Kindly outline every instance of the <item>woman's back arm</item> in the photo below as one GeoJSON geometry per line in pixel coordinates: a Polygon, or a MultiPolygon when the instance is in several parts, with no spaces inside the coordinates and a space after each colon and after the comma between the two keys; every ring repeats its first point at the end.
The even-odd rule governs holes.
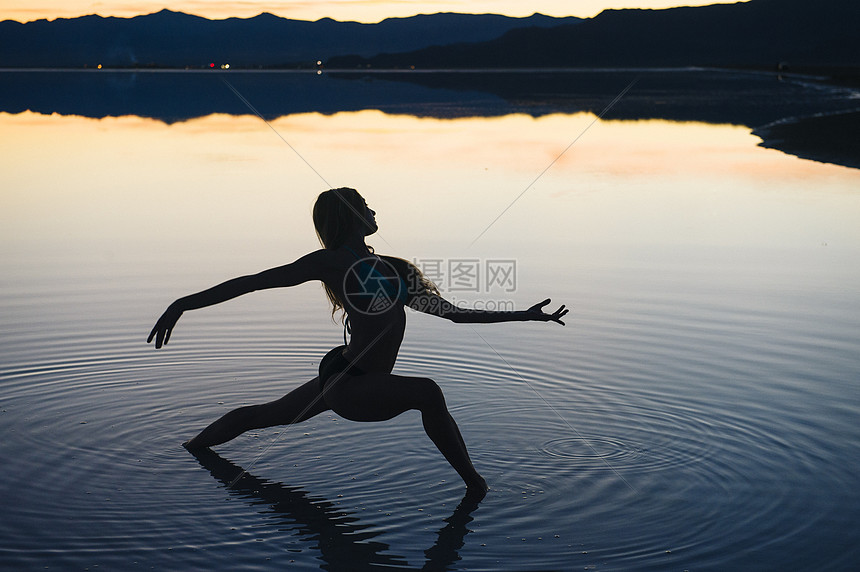
{"type": "Polygon", "coordinates": [[[328,264],[329,259],[327,251],[319,250],[310,253],[288,264],[263,271],[256,274],[237,277],[197,293],[181,298],[176,301],[182,311],[201,308],[217,304],[254,291],[282,287],[293,286],[313,280],[323,280],[328,264]]]}
{"type": "Polygon", "coordinates": [[[169,341],[171,333],[177,321],[185,311],[211,306],[257,290],[292,286],[313,280],[323,280],[333,272],[332,259],[329,251],[318,250],[302,257],[292,263],[255,274],[234,278],[205,290],[180,298],[171,304],[159,319],[147,338],[147,342],[156,341],[156,348],[160,348],[169,341]]]}

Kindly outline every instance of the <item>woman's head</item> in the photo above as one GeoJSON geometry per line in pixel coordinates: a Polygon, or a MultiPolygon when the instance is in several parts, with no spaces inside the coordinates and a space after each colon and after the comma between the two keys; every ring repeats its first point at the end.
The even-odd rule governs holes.
{"type": "Polygon", "coordinates": [[[336,249],[343,245],[350,237],[357,234],[361,236],[369,235],[377,230],[372,211],[368,208],[366,202],[355,189],[344,187],[325,191],[319,195],[313,209],[313,219],[315,228],[320,241],[325,249],[336,249]]]}

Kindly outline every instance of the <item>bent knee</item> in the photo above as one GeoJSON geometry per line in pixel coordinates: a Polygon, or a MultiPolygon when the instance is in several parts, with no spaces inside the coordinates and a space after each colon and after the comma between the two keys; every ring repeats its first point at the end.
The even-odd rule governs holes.
{"type": "Polygon", "coordinates": [[[427,408],[434,409],[446,409],[445,397],[441,388],[435,381],[429,378],[418,378],[417,382],[419,388],[418,393],[421,403],[419,409],[423,409],[427,408]]]}

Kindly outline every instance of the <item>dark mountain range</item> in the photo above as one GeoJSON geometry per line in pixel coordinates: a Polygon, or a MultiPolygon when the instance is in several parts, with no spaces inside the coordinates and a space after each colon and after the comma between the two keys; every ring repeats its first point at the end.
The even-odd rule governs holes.
{"type": "Polygon", "coordinates": [[[352,54],[370,56],[383,52],[410,51],[434,45],[488,41],[518,27],[541,28],[578,23],[579,18],[554,18],[537,14],[524,19],[490,14],[481,15],[444,13],[403,18],[391,18],[375,24],[366,24],[325,19],[314,22],[284,19],[267,13],[247,19],[210,20],[196,16],[163,10],[158,13],[131,18],[100,17],[94,15],[71,19],[40,20],[24,24],[13,21],[0,22],[0,67],[64,68],[103,65],[113,67],[203,67],[211,62],[219,64],[228,63],[233,67],[263,67],[309,65],[337,54],[352,54]]]}
{"type": "Polygon", "coordinates": [[[776,66],[783,62],[793,65],[860,65],[860,11],[856,0],[753,0],[741,3],[653,10],[607,10],[577,25],[564,25],[548,29],[525,28],[513,30],[496,39],[484,42],[431,47],[407,53],[388,53],[369,58],[356,56],[332,58],[326,62],[329,68],[347,69],[364,68],[514,68],[593,67],[776,66]]]}

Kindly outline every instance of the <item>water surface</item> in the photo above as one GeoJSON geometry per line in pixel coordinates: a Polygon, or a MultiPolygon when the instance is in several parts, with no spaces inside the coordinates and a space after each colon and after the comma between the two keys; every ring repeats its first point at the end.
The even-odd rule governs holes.
{"type": "Polygon", "coordinates": [[[860,378],[859,171],[800,159],[759,147],[748,126],[694,121],[596,119],[590,111],[442,119],[359,108],[325,115],[314,111],[271,118],[271,125],[315,171],[255,115],[214,114],[172,123],[133,115],[97,118],[29,112],[0,114],[0,233],[0,456],[5,462],[0,557],[10,568],[113,569],[145,568],[555,570],[847,569],[857,562],[860,378]],[[546,297],[574,307],[565,328],[550,324],[455,325],[413,312],[397,371],[436,378],[492,491],[479,505],[462,503],[463,486],[426,437],[414,412],[383,424],[355,424],[326,413],[302,425],[251,432],[197,459],[178,445],[219,415],[237,406],[274,399],[313,376],[319,360],[343,336],[317,284],[259,293],[184,316],[167,348],[157,352],[143,339],[170,300],[228,278],[289,261],[316,247],[309,211],[317,192],[339,184],[358,187],[378,214],[377,252],[397,254],[435,269],[446,296],[466,304],[511,303],[522,309],[546,297]],[[484,282],[465,288],[444,271],[450,261],[516,261],[516,287],[484,282]]]}

